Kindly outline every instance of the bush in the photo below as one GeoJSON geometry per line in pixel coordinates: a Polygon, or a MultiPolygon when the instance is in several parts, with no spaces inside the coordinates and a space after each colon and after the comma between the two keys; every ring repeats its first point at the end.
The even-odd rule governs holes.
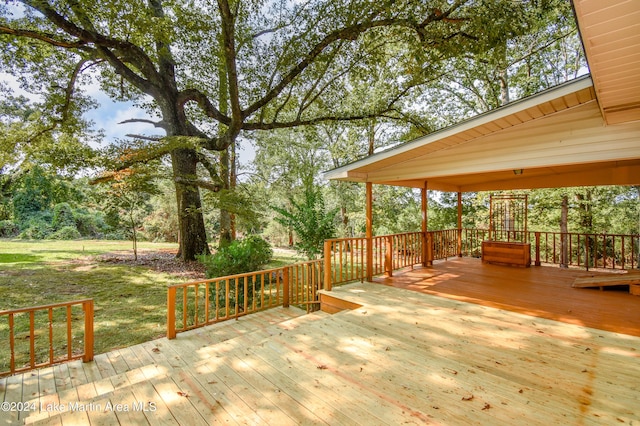
{"type": "MultiPolygon", "coordinates": [[[[206,266],[206,277],[212,278],[257,271],[271,260],[273,252],[268,242],[257,236],[252,236],[241,240],[234,241],[229,245],[220,249],[213,255],[200,257],[200,261],[206,266]]],[[[245,280],[230,279],[226,282],[229,286],[228,301],[226,292],[223,288],[218,292],[214,286],[210,293],[210,300],[213,307],[227,307],[232,311],[241,310],[245,303],[245,294],[242,288],[245,281],[248,291],[246,295],[247,303],[252,304],[254,299],[255,285],[251,276],[245,280]]]]}
{"type": "Polygon", "coordinates": [[[51,226],[44,216],[39,218],[34,218],[30,220],[26,223],[26,226],[20,234],[20,238],[27,239],[45,239],[49,237],[53,231],[51,226]]]}
{"type": "Polygon", "coordinates": [[[19,229],[17,225],[12,221],[8,220],[0,221],[0,238],[8,238],[17,236],[19,233],[19,229]]]}
{"type": "Polygon", "coordinates": [[[80,232],[76,228],[75,226],[65,226],[60,229],[52,234],[51,237],[52,239],[63,240],[70,240],[79,239],[81,236],[80,232]]]}
{"type": "Polygon", "coordinates": [[[199,259],[206,267],[206,274],[208,278],[224,276],[256,271],[260,269],[272,259],[273,252],[268,242],[257,236],[251,236],[242,240],[238,240],[233,242],[229,245],[218,250],[214,255],[208,256],[203,256],[199,259]]]}
{"type": "Polygon", "coordinates": [[[55,205],[53,212],[52,225],[55,230],[59,230],[66,227],[76,227],[75,219],[74,217],[73,210],[69,204],[65,202],[55,205]]]}
{"type": "Polygon", "coordinates": [[[88,211],[85,209],[77,209],[74,213],[76,227],[83,237],[100,238],[103,234],[109,230],[109,226],[105,223],[104,216],[101,212],[93,211],[88,211]]]}

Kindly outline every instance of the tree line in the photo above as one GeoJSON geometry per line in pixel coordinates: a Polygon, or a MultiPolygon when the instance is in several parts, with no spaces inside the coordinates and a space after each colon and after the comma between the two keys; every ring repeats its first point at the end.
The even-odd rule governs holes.
{"type": "MultiPolygon", "coordinates": [[[[146,184],[160,178],[174,191],[176,230],[180,258],[190,259],[209,250],[206,216],[209,204],[217,207],[220,246],[228,243],[246,219],[254,229],[266,210],[285,208],[281,222],[292,224],[294,209],[305,212],[305,203],[320,203],[317,177],[299,176],[281,178],[283,185],[299,184],[300,191],[289,192],[284,200],[263,197],[259,205],[242,203],[254,195],[246,185],[272,187],[270,179],[240,185],[235,154],[238,142],[256,144],[265,156],[279,155],[280,142],[320,135],[328,146],[333,166],[346,163],[391,141],[402,142],[573,77],[585,66],[569,0],[550,0],[529,2],[460,0],[402,0],[313,0],[298,2],[223,0],[215,2],[166,2],[159,0],[68,1],[10,0],[0,5],[1,70],[13,75],[31,98],[14,95],[10,87],[2,84],[2,171],[6,176],[35,162],[63,171],[102,170],[94,181],[111,182],[110,188],[126,206],[145,201],[127,198],[126,193],[151,191],[146,184]],[[86,91],[95,86],[115,100],[131,101],[148,111],[148,118],[125,120],[147,124],[150,132],[121,141],[112,141],[96,155],[91,152],[103,138],[82,115],[96,104],[86,91]],[[150,177],[155,169],[164,172],[164,177],[150,177]],[[308,202],[294,200],[303,195],[308,202]]],[[[345,186],[335,190],[342,229],[356,228],[357,214],[350,214],[356,188],[345,186]]],[[[302,161],[318,165],[311,154],[302,161]]],[[[257,165],[254,175],[265,174],[257,165]]]]}

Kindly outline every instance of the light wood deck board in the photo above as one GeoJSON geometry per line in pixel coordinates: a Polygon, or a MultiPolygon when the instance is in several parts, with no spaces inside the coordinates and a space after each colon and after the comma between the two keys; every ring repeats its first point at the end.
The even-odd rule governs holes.
{"type": "MultiPolygon", "coordinates": [[[[234,322],[230,331],[221,332],[222,323],[208,329],[179,334],[176,340],[161,339],[109,354],[101,361],[112,360],[127,370],[76,386],[63,379],[65,368],[58,368],[61,389],[55,390],[54,368],[43,369],[36,377],[43,382],[38,397],[98,404],[156,403],[154,412],[37,413],[24,421],[46,424],[157,424],[296,424],[387,424],[510,425],[514,424],[549,425],[582,424],[586,425],[637,424],[640,420],[640,337],[618,334],[381,285],[364,283],[335,288],[333,294],[364,306],[358,309],[332,315],[317,313],[295,319],[275,313],[234,322]]],[[[32,386],[24,376],[4,380],[7,392],[22,396],[32,386]],[[8,380],[21,384],[9,389],[8,380]]],[[[103,366],[102,373],[116,372],[116,367],[103,366]]],[[[76,367],[67,366],[67,373],[71,378],[76,367]]]]}
{"type": "MultiPolygon", "coordinates": [[[[520,407],[527,405],[527,413],[533,414],[526,419],[529,424],[543,424],[548,420],[546,412],[541,419],[536,415],[550,398],[546,398],[540,401],[545,395],[525,396],[519,394],[520,386],[482,367],[476,358],[474,368],[470,368],[469,363],[459,362],[449,359],[444,354],[437,356],[432,353],[428,354],[419,347],[413,345],[420,339],[416,336],[409,336],[405,342],[391,338],[377,326],[375,332],[370,329],[362,329],[346,321],[338,326],[344,329],[342,335],[352,335],[360,337],[349,342],[346,348],[351,353],[364,355],[358,361],[360,371],[353,367],[348,373],[358,376],[360,382],[367,385],[368,391],[375,390],[386,395],[393,395],[398,401],[420,411],[427,418],[445,412],[448,420],[454,419],[460,424],[474,424],[481,412],[487,403],[494,408],[498,406],[497,399],[503,404],[520,403],[520,407]],[[486,381],[491,381],[492,392],[485,392],[486,381]],[[474,397],[465,404],[460,403],[464,398],[474,397]],[[465,385],[461,386],[458,382],[458,378],[464,378],[465,385]],[[437,386],[426,386],[430,382],[437,383],[437,386]],[[468,405],[461,410],[455,410],[461,405],[468,405]]],[[[523,415],[522,410],[513,410],[503,411],[498,408],[488,413],[491,417],[507,422],[514,422],[523,415]]],[[[331,332],[339,330],[329,329],[326,338],[329,342],[331,332]]],[[[340,359],[340,353],[336,353],[334,359],[340,359]]]]}
{"type": "Polygon", "coordinates": [[[300,351],[280,351],[276,349],[286,347],[280,342],[266,342],[258,348],[249,348],[249,351],[267,364],[276,368],[296,383],[297,387],[303,389],[312,398],[324,399],[336,413],[329,416],[334,419],[338,418],[342,420],[339,424],[353,424],[359,422],[366,424],[374,424],[387,423],[393,420],[399,413],[393,411],[388,405],[380,404],[381,408],[375,411],[368,408],[375,405],[373,399],[363,393],[361,387],[354,383],[346,383],[333,379],[333,375],[324,374],[322,370],[308,364],[308,359],[299,355],[300,351]],[[364,404],[350,404],[346,402],[358,399],[364,404]]]}

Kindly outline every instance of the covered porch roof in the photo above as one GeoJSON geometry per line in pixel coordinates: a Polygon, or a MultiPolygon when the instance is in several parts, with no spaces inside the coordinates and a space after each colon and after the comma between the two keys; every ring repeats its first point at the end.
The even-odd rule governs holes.
{"type": "Polygon", "coordinates": [[[457,192],[593,185],[640,185],[640,78],[640,2],[627,0],[573,0],[574,9],[591,74],[438,131],[404,144],[325,173],[328,179],[385,184],[457,192]]]}
{"type": "Polygon", "coordinates": [[[325,177],[332,179],[423,188],[427,182],[429,189],[456,192],[592,185],[631,185],[640,183],[640,121],[609,125],[604,121],[591,78],[586,76],[439,131],[394,148],[327,172],[325,177]]]}

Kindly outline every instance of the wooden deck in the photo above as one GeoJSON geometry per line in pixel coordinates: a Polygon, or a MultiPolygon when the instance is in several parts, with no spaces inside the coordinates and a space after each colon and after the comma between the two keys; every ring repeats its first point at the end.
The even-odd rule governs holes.
{"type": "Polygon", "coordinates": [[[373,280],[379,283],[459,300],[565,322],[640,337],[640,296],[630,295],[628,285],[616,289],[572,288],[574,280],[579,277],[587,277],[597,275],[608,277],[615,272],[596,272],[577,269],[561,269],[557,267],[547,266],[524,268],[485,264],[479,259],[464,257],[435,262],[433,267],[419,268],[397,272],[390,278],[380,277],[373,280]]]}
{"type": "Polygon", "coordinates": [[[37,405],[35,412],[0,411],[0,424],[160,424],[202,425],[219,423],[288,425],[309,424],[350,425],[444,424],[449,425],[583,425],[640,424],[640,338],[563,323],[499,309],[371,283],[358,283],[337,288],[331,293],[363,307],[331,315],[324,313],[304,314],[295,308],[275,309],[180,335],[174,340],[162,339],[96,356],[95,363],[74,362],[0,380],[0,401],[26,401],[37,405]]]}

